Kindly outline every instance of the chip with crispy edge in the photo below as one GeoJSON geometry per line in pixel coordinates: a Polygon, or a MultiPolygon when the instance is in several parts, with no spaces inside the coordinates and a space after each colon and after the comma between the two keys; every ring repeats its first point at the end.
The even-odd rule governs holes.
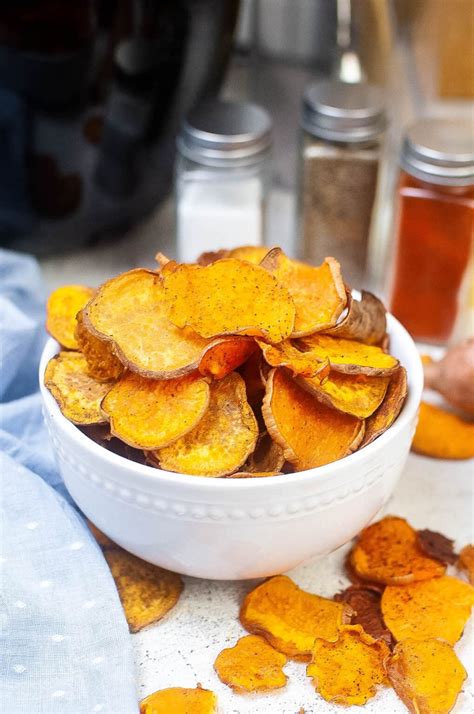
{"type": "Polygon", "coordinates": [[[202,355],[209,342],[191,331],[179,329],[168,320],[166,303],[164,299],[162,282],[158,273],[144,269],[136,269],[120,275],[103,284],[84,310],[83,318],[86,328],[100,339],[110,342],[116,355],[127,368],[144,376],[157,379],[172,379],[191,372],[197,368],[202,355]]]}
{"type": "Polygon", "coordinates": [[[330,370],[329,361],[320,361],[315,359],[309,354],[298,349],[296,342],[292,340],[288,339],[276,345],[272,345],[260,340],[256,340],[262,351],[265,360],[267,364],[273,367],[285,367],[295,375],[300,375],[310,377],[317,377],[319,381],[328,376],[330,370]]]}
{"type": "Polygon", "coordinates": [[[356,624],[361,626],[366,633],[375,639],[381,639],[391,648],[393,641],[392,635],[385,624],[382,617],[381,606],[381,591],[367,583],[365,584],[353,584],[344,590],[334,596],[334,601],[347,603],[353,612],[351,618],[351,624],[356,624]]]}
{"type": "Polygon", "coordinates": [[[183,588],[181,577],[177,574],[142,560],[118,547],[104,549],[104,554],[115,582],[125,615],[131,632],[137,632],[145,627],[162,619],[177,603],[183,588]]]}
{"type": "Polygon", "coordinates": [[[247,399],[250,405],[257,411],[261,410],[261,404],[263,399],[265,388],[265,382],[262,376],[261,366],[262,358],[260,351],[258,350],[251,355],[244,364],[240,367],[239,372],[244,380],[246,388],[247,399]]]}
{"type": "Polygon", "coordinates": [[[364,631],[361,625],[346,625],[339,628],[338,638],[333,643],[321,638],[316,639],[312,651],[312,660],[307,669],[307,675],[312,678],[316,691],[327,701],[346,706],[363,705],[376,694],[379,686],[388,684],[384,663],[390,651],[384,641],[373,638],[364,631]]]}
{"type": "Polygon", "coordinates": [[[287,287],[296,307],[296,315],[292,337],[298,337],[326,329],[336,324],[339,317],[345,308],[347,300],[346,292],[339,264],[334,258],[326,258],[321,265],[316,267],[288,258],[280,248],[272,248],[259,264],[273,274],[281,284],[287,287]]]}
{"type": "Polygon", "coordinates": [[[75,335],[79,350],[83,353],[87,361],[89,374],[95,379],[99,381],[113,381],[119,378],[125,368],[113,352],[111,343],[98,338],[85,327],[83,320],[83,313],[81,310],[77,315],[77,321],[75,335]]]}
{"type": "Polygon", "coordinates": [[[422,402],[420,406],[418,423],[412,445],[412,450],[420,454],[440,459],[462,460],[474,457],[474,422],[466,420],[457,415],[432,404],[422,402]]]}
{"type": "Polygon", "coordinates": [[[209,383],[205,378],[192,374],[171,380],[156,380],[148,379],[132,372],[128,372],[112,387],[102,402],[101,407],[110,422],[110,429],[112,434],[133,447],[146,450],[154,450],[166,446],[191,431],[199,422],[208,408],[210,397],[209,383]]]}
{"type": "Polygon", "coordinates": [[[438,532],[427,529],[423,529],[417,531],[418,544],[423,552],[429,556],[447,564],[455,564],[458,557],[454,550],[454,541],[438,532]]]}
{"type": "Polygon", "coordinates": [[[461,570],[465,570],[467,572],[470,583],[474,585],[474,545],[470,544],[464,547],[460,552],[458,562],[458,566],[461,570]]]}
{"type": "Polygon", "coordinates": [[[286,685],[287,677],[282,669],[287,662],[287,656],[276,650],[264,639],[257,635],[250,635],[240,638],[233,647],[222,650],[217,657],[214,664],[214,668],[220,680],[238,693],[267,691],[280,688],[286,685]]]}
{"type": "Polygon", "coordinates": [[[326,379],[298,377],[298,382],[315,396],[322,403],[339,411],[364,419],[373,414],[383,401],[391,377],[370,377],[366,375],[343,374],[331,371],[326,379]]]}
{"type": "Polygon", "coordinates": [[[362,530],[350,554],[350,562],[356,573],[360,578],[389,585],[404,584],[440,576],[445,572],[445,565],[436,560],[425,555],[417,543],[417,533],[404,518],[393,516],[386,517],[362,530]]]}
{"type": "Polygon", "coordinates": [[[385,376],[393,374],[399,366],[398,359],[386,353],[379,347],[372,345],[366,345],[360,342],[317,333],[298,340],[298,347],[307,354],[308,359],[323,362],[329,361],[332,370],[349,374],[364,374],[372,376],[385,376]]]}
{"type": "Polygon", "coordinates": [[[287,576],[279,575],[266,580],[246,595],[240,610],[240,620],[245,629],[251,633],[263,636],[276,649],[291,657],[299,659],[309,659],[316,637],[332,641],[337,639],[339,626],[349,621],[351,612],[348,606],[302,590],[287,576]]]}
{"type": "Polygon", "coordinates": [[[204,252],[198,257],[197,261],[198,265],[205,266],[209,265],[217,261],[226,258],[233,258],[246,261],[255,264],[259,265],[270,250],[270,248],[261,246],[241,246],[233,249],[222,249],[215,251],[204,252]]]}
{"type": "Polygon", "coordinates": [[[250,472],[279,472],[283,466],[285,459],[282,448],[271,438],[268,432],[264,431],[259,435],[255,449],[254,449],[241,469],[250,472]]]}
{"type": "Polygon", "coordinates": [[[45,370],[44,382],[58,404],[63,415],[73,423],[79,425],[95,424],[108,421],[100,409],[101,401],[111,387],[111,384],[98,382],[89,375],[86,359],[80,352],[72,351],[62,352],[50,359],[45,370]]]}
{"type": "Polygon", "coordinates": [[[65,348],[75,350],[79,347],[75,336],[76,322],[76,315],[87,303],[91,298],[94,293],[93,289],[89,287],[81,285],[66,285],[54,290],[49,297],[46,308],[47,315],[46,322],[46,328],[49,334],[55,339],[65,348]]]}
{"type": "Polygon", "coordinates": [[[356,450],[363,437],[364,429],[364,421],[348,414],[344,414],[321,403],[311,394],[302,387],[284,370],[280,368],[271,371],[266,383],[266,391],[263,403],[262,411],[267,429],[272,438],[282,447],[285,458],[299,470],[305,470],[333,462],[356,450]]]}
{"type": "Polygon", "coordinates": [[[407,375],[405,368],[400,366],[392,376],[388,385],[383,401],[376,411],[366,420],[366,428],[364,438],[361,445],[361,448],[372,442],[388,429],[395,421],[399,414],[405,401],[408,392],[407,375]]]}
{"type": "Polygon", "coordinates": [[[159,462],[162,469],[194,475],[213,477],[222,476],[236,472],[254,450],[258,435],[258,425],[253,412],[246,398],[245,384],[240,374],[232,373],[223,379],[212,383],[210,387],[210,400],[206,412],[195,428],[179,439],[155,453],[155,457],[159,462]]]}
{"type": "Polygon", "coordinates": [[[275,277],[263,268],[245,261],[230,258],[218,261],[205,267],[183,264],[178,266],[175,271],[163,277],[165,296],[169,307],[168,316],[172,323],[180,328],[189,327],[205,338],[221,335],[240,334],[265,337],[271,342],[279,342],[289,336],[293,328],[295,316],[295,306],[287,289],[279,283],[275,277]]]}
{"type": "Polygon", "coordinates": [[[464,581],[450,576],[444,576],[401,586],[389,586],[385,588],[381,603],[383,619],[397,641],[401,641],[408,638],[423,639],[434,637],[441,638],[454,645],[461,636],[474,604],[474,587],[464,581]]]}
{"type": "Polygon", "coordinates": [[[376,345],[381,343],[386,333],[386,310],[382,302],[376,296],[369,292],[362,290],[360,300],[355,299],[349,292],[348,296],[347,313],[339,323],[324,332],[336,337],[355,340],[362,342],[369,345],[376,345]]]}
{"type": "Polygon", "coordinates": [[[467,672],[454,651],[449,644],[438,639],[415,640],[409,639],[397,644],[392,655],[386,662],[386,668],[390,683],[411,714],[448,714],[454,706],[467,676],[467,672]]]}
{"type": "Polygon", "coordinates": [[[205,689],[198,685],[196,688],[188,688],[174,687],[156,691],[143,699],[140,703],[140,714],[217,714],[217,697],[212,691],[205,689]]]}
{"type": "Polygon", "coordinates": [[[259,472],[250,472],[240,471],[227,476],[226,478],[234,479],[253,478],[264,478],[283,475],[283,473],[275,471],[259,472]]]}
{"type": "Polygon", "coordinates": [[[257,348],[254,338],[241,336],[230,336],[228,337],[216,338],[204,351],[199,364],[199,370],[201,374],[217,379],[221,379],[244,363],[257,348]]]}

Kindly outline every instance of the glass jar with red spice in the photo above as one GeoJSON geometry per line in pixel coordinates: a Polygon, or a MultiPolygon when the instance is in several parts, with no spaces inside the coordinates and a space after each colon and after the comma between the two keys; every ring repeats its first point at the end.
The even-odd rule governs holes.
{"type": "Polygon", "coordinates": [[[474,152],[473,129],[468,121],[441,119],[423,119],[411,126],[406,133],[401,154],[401,170],[397,193],[397,206],[395,226],[394,257],[390,291],[390,309],[417,340],[437,344],[444,344],[452,338],[468,331],[467,321],[472,320],[472,292],[474,280],[473,222],[474,218],[474,152]],[[458,326],[464,321],[461,331],[458,326]]]}

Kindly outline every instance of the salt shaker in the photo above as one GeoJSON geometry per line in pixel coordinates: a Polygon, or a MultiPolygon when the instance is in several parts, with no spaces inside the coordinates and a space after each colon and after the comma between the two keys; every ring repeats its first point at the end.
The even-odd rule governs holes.
{"type": "Polygon", "coordinates": [[[178,153],[176,168],[176,219],[178,260],[193,263],[202,252],[234,248],[241,245],[261,245],[263,241],[265,215],[270,174],[270,157],[272,122],[267,112],[259,106],[248,103],[214,101],[201,104],[184,120],[177,142],[178,153]]]}
{"type": "Polygon", "coordinates": [[[335,256],[341,264],[345,278],[353,287],[363,287],[368,257],[370,227],[377,186],[377,179],[383,144],[383,135],[386,124],[382,93],[377,87],[363,83],[353,84],[328,80],[312,84],[306,88],[303,97],[301,122],[302,128],[299,186],[299,252],[302,258],[314,263],[321,263],[326,256],[335,256]]]}

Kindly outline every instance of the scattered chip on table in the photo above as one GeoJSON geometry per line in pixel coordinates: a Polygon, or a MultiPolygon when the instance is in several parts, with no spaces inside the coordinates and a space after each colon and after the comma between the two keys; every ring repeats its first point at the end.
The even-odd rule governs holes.
{"type": "Polygon", "coordinates": [[[455,564],[458,558],[454,550],[454,542],[453,540],[438,532],[427,529],[423,529],[417,531],[418,544],[424,553],[429,556],[447,564],[455,564]]]}
{"type": "Polygon", "coordinates": [[[353,612],[351,616],[350,624],[362,626],[366,633],[376,639],[382,639],[390,648],[393,643],[392,635],[383,620],[381,609],[381,590],[367,583],[362,585],[354,584],[334,596],[334,601],[347,603],[353,612]]]}
{"type": "Polygon", "coordinates": [[[94,293],[93,289],[89,287],[81,285],[67,285],[58,288],[51,293],[48,300],[46,310],[47,314],[46,323],[46,328],[49,334],[66,349],[77,350],[79,346],[75,336],[76,322],[76,315],[86,304],[90,299],[94,293]]]}
{"type": "Polygon", "coordinates": [[[282,670],[287,661],[287,656],[276,650],[264,639],[257,635],[249,635],[240,638],[234,646],[221,651],[215,660],[214,667],[220,679],[237,693],[266,691],[283,687],[287,682],[287,677],[282,670]]]}
{"type": "Polygon", "coordinates": [[[458,567],[467,572],[470,583],[474,585],[474,545],[470,544],[464,547],[461,551],[459,557],[458,563],[458,567]]]}
{"type": "Polygon", "coordinates": [[[175,687],[159,690],[149,695],[140,702],[140,714],[217,714],[217,696],[211,691],[199,686],[195,688],[187,688],[175,687]]]}
{"type": "Polygon", "coordinates": [[[426,402],[421,402],[418,423],[412,445],[412,449],[416,452],[433,458],[458,460],[474,458],[474,422],[462,418],[458,415],[426,402]]]}

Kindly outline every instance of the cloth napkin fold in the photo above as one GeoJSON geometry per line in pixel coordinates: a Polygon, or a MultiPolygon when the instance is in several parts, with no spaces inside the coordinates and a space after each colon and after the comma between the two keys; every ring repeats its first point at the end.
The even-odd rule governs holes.
{"type": "Polygon", "coordinates": [[[38,266],[32,258],[0,249],[0,627],[0,711],[10,714],[93,714],[136,714],[138,710],[131,640],[113,580],[100,550],[63,485],[55,465],[42,417],[37,372],[40,353],[45,340],[43,292],[38,266]]]}

